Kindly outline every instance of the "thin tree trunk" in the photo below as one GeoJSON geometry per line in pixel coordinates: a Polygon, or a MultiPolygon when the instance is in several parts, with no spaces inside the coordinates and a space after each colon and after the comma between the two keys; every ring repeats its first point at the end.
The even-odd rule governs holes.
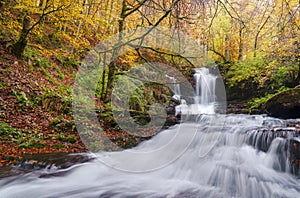
{"type": "Polygon", "coordinates": [[[267,18],[259,29],[255,36],[254,49],[254,55],[252,56],[256,57],[257,53],[258,39],[260,33],[266,24],[270,17],[269,15],[267,18]]]}
{"type": "Polygon", "coordinates": [[[243,33],[243,29],[245,28],[240,28],[239,33],[239,42],[238,57],[238,61],[242,61],[243,57],[243,37],[242,39],[243,33]]]}
{"type": "Polygon", "coordinates": [[[225,40],[225,46],[226,44],[225,49],[225,56],[226,60],[230,60],[230,36],[227,34],[226,33],[225,40]]]}

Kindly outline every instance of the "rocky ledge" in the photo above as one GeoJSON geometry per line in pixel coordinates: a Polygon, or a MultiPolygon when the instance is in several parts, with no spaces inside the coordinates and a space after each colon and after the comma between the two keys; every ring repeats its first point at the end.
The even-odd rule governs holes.
{"type": "Polygon", "coordinates": [[[300,87],[296,88],[281,92],[282,93],[277,94],[270,99],[263,105],[262,110],[263,113],[266,113],[271,116],[285,119],[296,118],[300,118],[300,87]]]}

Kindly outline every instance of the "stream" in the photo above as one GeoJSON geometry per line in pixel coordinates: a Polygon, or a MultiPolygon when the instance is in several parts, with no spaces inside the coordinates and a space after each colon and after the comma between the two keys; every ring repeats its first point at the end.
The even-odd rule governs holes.
{"type": "MultiPolygon", "coordinates": [[[[300,119],[292,120],[283,120],[262,115],[228,114],[213,114],[215,98],[212,96],[211,87],[204,88],[200,83],[199,92],[195,97],[195,103],[189,105],[184,101],[176,108],[177,113],[190,114],[189,120],[162,131],[149,140],[143,142],[134,148],[119,152],[90,154],[95,158],[66,168],[46,168],[15,176],[7,177],[0,179],[0,192],[1,198],[22,198],[26,197],[41,198],[71,197],[132,198],[140,197],[159,198],[219,198],[235,197],[248,198],[282,197],[289,198],[299,198],[300,191],[299,167],[292,163],[299,156],[294,156],[294,149],[298,149],[300,140],[298,127],[292,127],[293,123],[299,123],[300,119]],[[166,145],[170,146],[162,152],[158,152],[150,156],[146,153],[158,150],[166,145]],[[145,153],[144,157],[137,158],[127,153],[145,153]],[[103,163],[102,159],[111,157],[112,163],[103,163]],[[174,160],[169,157],[179,155],[174,160]],[[176,144],[168,144],[173,141],[177,141],[176,144]],[[175,138],[179,133],[181,138],[175,138]],[[157,167],[151,170],[147,167],[157,167]],[[163,161],[168,163],[158,164],[163,161]],[[207,107],[204,112],[203,106],[207,107]],[[182,144],[187,146],[181,148],[182,144]]],[[[203,74],[210,86],[214,86],[213,77],[208,75],[207,71],[201,70],[194,75],[200,80],[205,78],[199,76],[199,72],[203,74]]],[[[175,96],[180,99],[179,93],[175,96]]]]}
{"type": "MultiPolygon", "coordinates": [[[[282,153],[287,140],[286,138],[278,137],[273,139],[265,152],[259,150],[261,133],[262,128],[266,131],[279,127],[286,127],[286,121],[259,115],[254,116],[242,115],[203,115],[198,118],[199,123],[184,123],[163,131],[150,140],[144,142],[132,150],[144,151],[158,149],[172,138],[178,129],[182,134],[194,130],[198,131],[186,151],[176,160],[166,166],[156,170],[146,172],[136,173],[117,170],[102,163],[96,159],[89,162],[72,166],[66,169],[45,169],[31,172],[24,175],[0,179],[0,193],[2,198],[35,197],[153,197],[256,197],[289,197],[298,198],[300,193],[300,179],[290,173],[290,168],[287,156],[282,153]],[[207,151],[206,147],[210,145],[209,141],[217,140],[211,149],[203,156],[203,150],[207,151]],[[219,121],[225,121],[226,125],[219,125],[219,121]]],[[[170,156],[177,149],[170,150],[165,155],[153,156],[153,161],[170,156]]],[[[129,159],[123,159],[123,163],[129,163],[129,159]]]]}

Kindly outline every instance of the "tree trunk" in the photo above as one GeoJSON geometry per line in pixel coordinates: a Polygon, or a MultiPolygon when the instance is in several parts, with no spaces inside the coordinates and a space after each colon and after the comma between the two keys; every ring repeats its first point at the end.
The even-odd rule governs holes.
{"type": "MultiPolygon", "coordinates": [[[[111,58],[112,62],[108,65],[108,77],[106,89],[105,98],[105,102],[108,102],[110,99],[112,92],[114,82],[116,65],[115,66],[114,60],[118,55],[119,48],[115,48],[113,52],[112,59],[111,58]]],[[[122,33],[124,29],[124,21],[126,17],[126,13],[127,7],[126,2],[127,1],[123,0],[122,5],[122,10],[120,15],[119,24],[118,29],[119,27],[119,44],[122,40],[122,33]]]]}
{"type": "MultiPolygon", "coordinates": [[[[124,28],[124,24],[126,17],[132,14],[138,10],[141,6],[145,4],[148,0],[144,0],[138,3],[130,9],[128,9],[127,5],[126,0],[123,0],[122,5],[122,10],[119,19],[118,23],[118,28],[119,40],[118,44],[121,44],[122,38],[123,40],[123,35],[122,35],[124,28]]],[[[108,73],[106,90],[105,97],[105,102],[108,102],[110,99],[113,87],[115,75],[116,66],[114,61],[118,56],[119,51],[121,46],[114,48],[111,60],[111,62],[108,66],[108,73]]],[[[145,33],[147,34],[153,30],[153,28],[157,26],[169,15],[173,8],[177,5],[180,0],[175,0],[172,4],[169,9],[165,11],[164,15],[154,24],[152,28],[151,28],[145,33]]]]}
{"type": "Polygon", "coordinates": [[[27,37],[29,33],[31,27],[30,26],[30,21],[31,21],[29,16],[25,16],[23,20],[23,24],[22,31],[18,40],[18,41],[15,42],[12,47],[12,54],[19,58],[23,56],[24,51],[27,44],[27,37]]]}
{"type": "Polygon", "coordinates": [[[257,50],[258,40],[259,32],[258,32],[255,37],[254,48],[254,52],[253,57],[255,58],[257,55],[257,50]]]}
{"type": "Polygon", "coordinates": [[[238,61],[242,61],[243,57],[243,41],[242,37],[243,29],[242,27],[239,31],[239,46],[238,57],[238,61]]]}
{"type": "Polygon", "coordinates": [[[300,60],[300,55],[298,55],[298,69],[297,78],[295,80],[295,86],[299,86],[300,84],[300,63],[299,58],[300,60]]]}
{"type": "Polygon", "coordinates": [[[105,95],[105,102],[109,102],[110,100],[111,95],[112,93],[114,80],[115,76],[114,77],[115,73],[115,63],[113,62],[111,62],[108,67],[109,69],[108,74],[107,85],[105,95]]]}
{"type": "Polygon", "coordinates": [[[225,51],[225,56],[226,60],[230,60],[230,38],[229,34],[226,34],[225,39],[225,46],[226,44],[225,51]]]}
{"type": "Polygon", "coordinates": [[[257,53],[258,41],[259,35],[262,30],[268,21],[270,17],[270,14],[259,29],[255,36],[254,49],[254,57],[256,57],[257,53]]]}

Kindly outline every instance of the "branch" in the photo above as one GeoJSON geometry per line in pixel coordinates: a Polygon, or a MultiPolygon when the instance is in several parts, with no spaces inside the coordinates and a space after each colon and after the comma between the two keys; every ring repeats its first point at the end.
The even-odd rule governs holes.
{"type": "Polygon", "coordinates": [[[47,10],[48,6],[47,7],[48,2],[47,0],[47,3],[44,9],[43,8],[43,12],[38,21],[31,26],[27,31],[27,34],[35,27],[48,15],[54,12],[62,10],[70,6],[72,4],[70,4],[66,6],[62,5],[55,9],[51,10],[47,12],[44,12],[47,10]]]}
{"type": "Polygon", "coordinates": [[[169,14],[173,9],[181,0],[175,0],[168,10],[166,10],[165,14],[155,23],[153,28],[150,29],[152,30],[148,32],[151,32],[154,28],[155,27],[160,24],[161,21],[169,15],[169,14]]]}
{"type": "Polygon", "coordinates": [[[148,24],[152,26],[153,25],[151,21],[149,21],[151,20],[147,18],[144,13],[139,10],[138,11],[142,16],[145,20],[146,18],[146,20],[148,23],[148,24]]]}
{"type": "Polygon", "coordinates": [[[227,60],[225,56],[219,52],[212,48],[207,49],[210,51],[211,51],[222,58],[224,62],[227,62],[227,60]]]}
{"type": "Polygon", "coordinates": [[[129,43],[130,46],[135,48],[136,49],[141,49],[139,48],[146,49],[147,49],[155,52],[161,54],[168,55],[174,57],[178,57],[183,59],[188,62],[191,66],[196,67],[188,58],[181,55],[182,54],[175,53],[171,53],[164,51],[163,51],[156,49],[153,48],[148,46],[142,46],[130,45],[129,43]]]}
{"type": "Polygon", "coordinates": [[[141,36],[134,38],[125,42],[124,43],[120,42],[115,45],[114,45],[112,49],[108,49],[100,52],[97,52],[100,54],[108,52],[111,52],[123,46],[128,45],[132,42],[137,40],[141,40],[143,39],[155,28],[169,15],[172,10],[181,0],[177,0],[173,2],[173,3],[170,7],[158,21],[141,36]]]}
{"type": "Polygon", "coordinates": [[[144,1],[140,2],[133,6],[133,8],[128,11],[128,12],[124,14],[124,18],[125,18],[130,15],[136,11],[143,5],[148,1],[150,0],[142,0],[144,1]]]}
{"type": "Polygon", "coordinates": [[[237,15],[238,17],[238,18],[233,16],[229,11],[225,5],[222,1],[218,0],[219,4],[220,2],[227,13],[228,13],[230,17],[240,22],[243,26],[241,29],[244,29],[245,28],[245,24],[243,20],[241,19],[237,13],[232,7],[230,4],[230,6],[234,11],[237,15]]]}
{"type": "Polygon", "coordinates": [[[213,24],[213,22],[214,20],[217,15],[219,7],[219,1],[217,1],[217,3],[215,11],[210,23],[208,27],[209,28],[209,32],[211,28],[213,24]]]}
{"type": "MultiPolygon", "coordinates": [[[[287,25],[289,22],[290,21],[294,18],[295,14],[299,11],[299,8],[300,6],[297,6],[297,7],[294,12],[292,11],[290,7],[289,2],[286,1],[288,0],[284,0],[284,3],[285,1],[287,8],[289,16],[290,15],[289,19],[283,27],[282,29],[284,29],[287,25]]],[[[296,21],[293,21],[295,26],[296,26],[299,31],[300,29],[300,28],[296,21]]],[[[298,3],[300,4],[300,2],[298,3]]]]}

